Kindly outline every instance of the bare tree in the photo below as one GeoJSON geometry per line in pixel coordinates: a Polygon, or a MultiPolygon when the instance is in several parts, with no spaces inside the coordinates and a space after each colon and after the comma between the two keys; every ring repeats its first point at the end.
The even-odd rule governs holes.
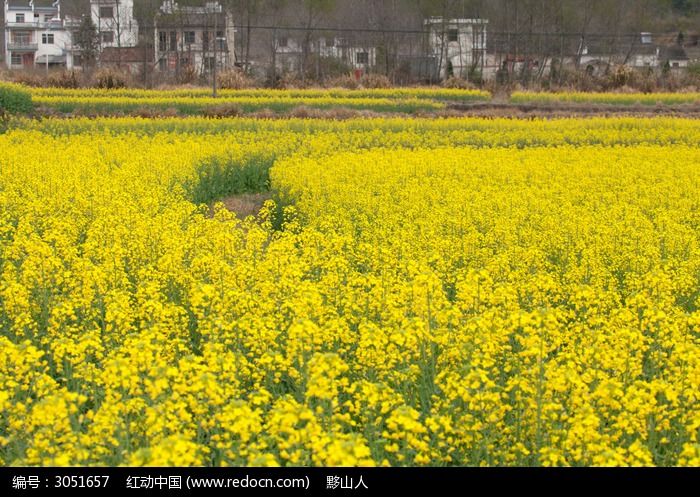
{"type": "Polygon", "coordinates": [[[314,32],[320,25],[322,21],[326,20],[335,7],[335,0],[301,0],[300,11],[300,20],[304,30],[301,49],[300,72],[300,76],[303,82],[306,78],[308,67],[307,67],[314,40],[314,32]]]}
{"type": "Polygon", "coordinates": [[[273,27],[272,31],[268,30],[267,42],[270,52],[270,66],[268,74],[269,85],[276,86],[278,77],[277,68],[278,38],[278,31],[279,27],[284,25],[284,18],[285,10],[288,5],[287,0],[265,0],[266,23],[273,27]]]}
{"type": "Polygon", "coordinates": [[[243,52],[242,57],[236,57],[237,60],[241,60],[245,71],[249,73],[251,69],[250,60],[251,62],[251,52],[253,41],[253,27],[260,19],[261,14],[265,11],[265,9],[271,7],[263,2],[255,0],[223,0],[223,6],[234,18],[237,24],[244,27],[244,35],[241,40],[243,48],[243,52]]]}
{"type": "Polygon", "coordinates": [[[150,87],[152,84],[152,76],[155,68],[157,48],[156,43],[155,18],[161,4],[161,0],[137,0],[134,5],[134,16],[139,25],[139,37],[138,44],[141,48],[142,64],[142,83],[144,87],[150,87]]]}
{"type": "Polygon", "coordinates": [[[96,27],[93,22],[91,16],[83,16],[80,24],[77,30],[74,34],[74,43],[76,47],[80,49],[82,58],[82,66],[84,70],[89,71],[94,67],[99,51],[99,39],[96,27]]]}

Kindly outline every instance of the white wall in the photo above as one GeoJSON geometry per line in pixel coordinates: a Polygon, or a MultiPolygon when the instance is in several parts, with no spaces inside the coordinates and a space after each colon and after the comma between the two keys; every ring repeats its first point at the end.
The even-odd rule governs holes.
{"type": "Polygon", "coordinates": [[[479,19],[451,19],[444,21],[440,19],[428,19],[425,24],[429,29],[429,45],[432,53],[440,62],[440,75],[444,80],[448,75],[448,61],[452,66],[454,76],[466,77],[472,67],[476,62],[481,68],[481,61],[475,60],[474,51],[478,51],[484,59],[482,64],[486,65],[485,57],[486,53],[487,29],[488,21],[479,19]],[[457,30],[456,40],[450,40],[450,32],[457,30]]]}
{"type": "MultiPolygon", "coordinates": [[[[17,31],[17,29],[10,29],[9,26],[15,24],[17,14],[24,14],[25,18],[25,24],[31,27],[27,27],[26,30],[31,32],[31,36],[30,43],[38,43],[34,29],[30,25],[34,23],[34,14],[31,8],[21,9],[14,9],[10,10],[7,1],[3,2],[5,25],[2,29],[5,29],[5,40],[6,46],[4,47],[6,65],[8,68],[12,68],[11,61],[11,53],[9,49],[9,46],[13,41],[12,33],[17,31]]],[[[13,66],[17,68],[21,66],[13,66]]]]}
{"type": "Polygon", "coordinates": [[[63,22],[46,22],[50,19],[54,19],[58,14],[58,9],[40,9],[32,10],[28,3],[27,8],[9,8],[8,2],[4,2],[6,43],[5,52],[6,64],[8,68],[17,68],[23,66],[11,66],[11,52],[8,47],[13,41],[13,35],[21,26],[21,31],[26,31],[30,33],[30,43],[37,45],[37,50],[30,52],[35,63],[40,57],[48,55],[61,57],[65,55],[67,66],[71,58],[68,52],[71,45],[71,36],[69,31],[63,28],[63,22]],[[43,43],[43,34],[53,34],[53,43],[43,43]],[[24,23],[16,24],[17,14],[24,14],[24,23]],[[17,26],[10,29],[13,24],[17,26]]]}
{"type": "Polygon", "coordinates": [[[659,63],[659,58],[657,54],[643,55],[638,54],[633,57],[633,66],[638,68],[649,67],[653,68],[658,67],[659,63]]]}
{"type": "Polygon", "coordinates": [[[137,45],[138,41],[138,24],[133,15],[133,0],[91,0],[91,16],[94,24],[100,34],[100,45],[102,48],[107,47],[133,47],[137,45]],[[112,16],[107,18],[100,17],[100,7],[112,8],[112,16]],[[113,34],[113,42],[102,42],[102,32],[109,32],[110,30],[113,34]]]}
{"type": "Polygon", "coordinates": [[[370,46],[366,47],[346,44],[340,39],[334,39],[329,47],[329,40],[325,39],[320,40],[321,45],[320,50],[322,57],[334,58],[343,62],[352,68],[366,70],[376,66],[377,52],[376,47],[370,46]],[[359,63],[357,60],[357,53],[368,53],[368,63],[359,63]]]}

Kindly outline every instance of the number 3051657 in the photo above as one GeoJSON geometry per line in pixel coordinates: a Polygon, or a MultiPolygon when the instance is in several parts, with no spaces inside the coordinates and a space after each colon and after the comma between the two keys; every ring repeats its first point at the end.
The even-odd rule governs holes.
{"type": "Polygon", "coordinates": [[[105,488],[107,485],[109,480],[109,476],[60,476],[55,476],[54,488],[105,488]]]}

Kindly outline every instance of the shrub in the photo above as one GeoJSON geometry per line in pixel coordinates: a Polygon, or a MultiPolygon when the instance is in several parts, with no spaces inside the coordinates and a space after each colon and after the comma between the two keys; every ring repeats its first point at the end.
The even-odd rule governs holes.
{"type": "Polygon", "coordinates": [[[325,118],[333,120],[345,120],[354,118],[361,114],[361,112],[345,108],[332,108],[326,112],[325,118]]]}
{"type": "Polygon", "coordinates": [[[628,67],[623,65],[619,65],[614,68],[608,73],[607,78],[607,83],[609,87],[614,88],[621,88],[625,87],[630,84],[633,77],[633,70],[628,67]]]}
{"type": "Polygon", "coordinates": [[[32,70],[23,70],[19,71],[12,72],[12,81],[18,84],[31,87],[42,87],[46,84],[45,77],[32,70]]]}
{"type": "Polygon", "coordinates": [[[484,81],[483,75],[481,69],[477,67],[470,67],[468,74],[468,81],[469,81],[478,86],[483,85],[484,81]]]}
{"type": "Polygon", "coordinates": [[[5,112],[10,114],[27,113],[33,111],[33,106],[31,94],[27,90],[16,84],[0,82],[0,114],[5,112]]]}
{"type": "Polygon", "coordinates": [[[690,63],[687,69],[687,74],[692,77],[700,78],[700,64],[696,63],[690,63]]]}
{"type": "Polygon", "coordinates": [[[143,106],[135,108],[129,115],[148,119],[161,118],[168,118],[180,116],[178,110],[173,107],[162,108],[158,108],[143,106]]]}
{"type": "Polygon", "coordinates": [[[114,89],[125,88],[127,85],[127,80],[123,74],[111,68],[102,68],[95,73],[94,78],[94,86],[103,89],[114,89]]]}
{"type": "Polygon", "coordinates": [[[631,80],[631,86],[644,93],[651,93],[657,90],[659,86],[659,81],[652,68],[645,68],[639,70],[633,71],[633,76],[631,80]]]}
{"type": "Polygon", "coordinates": [[[220,105],[215,105],[204,109],[203,115],[207,117],[238,117],[244,113],[240,106],[235,104],[228,103],[224,103],[220,105]]]}
{"type": "Polygon", "coordinates": [[[73,70],[68,71],[63,71],[55,73],[50,74],[47,80],[47,85],[51,87],[66,88],[70,88],[74,89],[80,87],[80,83],[78,73],[73,70]]]}
{"type": "Polygon", "coordinates": [[[348,74],[336,77],[327,79],[323,85],[327,88],[333,88],[356,89],[359,87],[360,82],[352,75],[348,74]]]}
{"type": "Polygon", "coordinates": [[[223,71],[217,78],[219,87],[223,89],[240,90],[254,87],[254,81],[241,71],[237,69],[223,71]]]}
{"type": "Polygon", "coordinates": [[[389,88],[392,86],[391,82],[387,76],[379,74],[367,74],[362,77],[361,81],[361,85],[365,88],[372,89],[380,89],[389,88]]]}
{"type": "Polygon", "coordinates": [[[178,84],[185,85],[191,85],[197,83],[200,75],[196,69],[193,65],[186,65],[181,67],[177,75],[177,80],[178,84]]]}
{"type": "Polygon", "coordinates": [[[445,80],[442,85],[444,88],[453,89],[462,89],[467,90],[476,88],[475,86],[467,80],[463,78],[455,77],[454,76],[445,80]]]}
{"type": "Polygon", "coordinates": [[[305,89],[308,85],[306,82],[302,81],[296,73],[287,72],[278,78],[274,83],[276,88],[281,89],[305,89]]]}
{"type": "Polygon", "coordinates": [[[198,204],[209,203],[217,199],[221,199],[231,195],[264,192],[268,190],[270,178],[269,172],[275,160],[271,157],[259,155],[251,155],[239,162],[235,162],[231,159],[215,158],[203,161],[197,168],[197,178],[185,183],[185,188],[188,192],[191,199],[198,204]]]}
{"type": "Polygon", "coordinates": [[[289,111],[289,116],[294,118],[301,119],[307,119],[317,117],[318,112],[314,109],[309,108],[308,106],[301,105],[294,108],[289,111]]]}

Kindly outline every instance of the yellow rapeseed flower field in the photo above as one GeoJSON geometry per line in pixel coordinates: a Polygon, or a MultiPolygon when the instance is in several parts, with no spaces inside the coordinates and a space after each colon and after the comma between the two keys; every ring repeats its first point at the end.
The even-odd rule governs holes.
{"type": "Polygon", "coordinates": [[[343,121],[162,119],[29,120],[0,138],[0,464],[18,465],[700,465],[700,121],[682,119],[445,120],[385,119],[343,121]],[[275,194],[256,218],[240,219],[216,202],[232,194],[270,189],[275,194]]]}
{"type": "Polygon", "coordinates": [[[325,110],[334,109],[345,109],[403,113],[430,112],[444,110],[448,101],[464,103],[489,100],[491,96],[487,91],[435,88],[401,88],[350,90],[344,89],[311,89],[289,90],[258,89],[238,90],[219,90],[219,98],[211,98],[211,90],[201,89],[150,90],[136,89],[88,89],[32,88],[28,90],[35,105],[64,112],[85,112],[111,115],[120,112],[132,112],[145,110],[175,111],[187,115],[196,115],[206,111],[220,111],[224,107],[237,109],[241,112],[269,111],[287,112],[300,107],[325,110]]]}
{"type": "Polygon", "coordinates": [[[515,103],[543,103],[554,104],[558,103],[581,104],[619,105],[623,106],[634,105],[695,105],[700,103],[700,93],[695,92],[687,93],[633,93],[561,92],[557,93],[547,92],[515,91],[511,96],[511,101],[515,103]]]}

